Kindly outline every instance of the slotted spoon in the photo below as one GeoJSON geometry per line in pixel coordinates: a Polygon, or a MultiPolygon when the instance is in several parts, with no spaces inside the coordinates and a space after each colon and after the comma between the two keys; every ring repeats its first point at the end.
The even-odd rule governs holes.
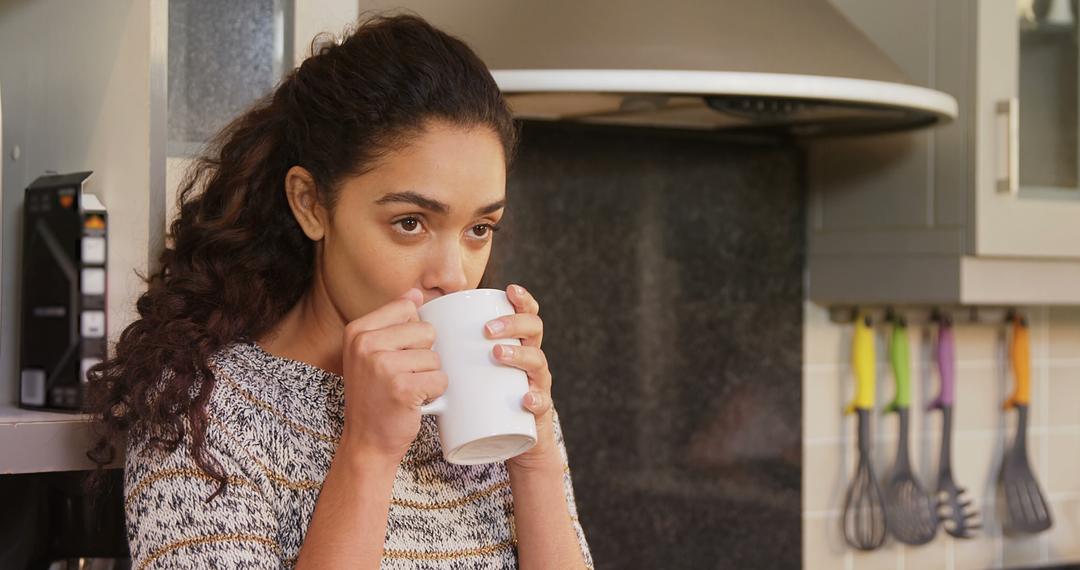
{"type": "Polygon", "coordinates": [[[910,545],[922,545],[932,540],[936,534],[938,526],[937,502],[921,483],[912,470],[909,455],[910,376],[909,347],[906,323],[903,317],[893,319],[893,328],[889,346],[889,355],[896,387],[895,399],[884,409],[885,413],[896,413],[899,418],[899,440],[896,458],[891,474],[886,483],[885,491],[888,519],[888,529],[897,540],[910,545]]]}

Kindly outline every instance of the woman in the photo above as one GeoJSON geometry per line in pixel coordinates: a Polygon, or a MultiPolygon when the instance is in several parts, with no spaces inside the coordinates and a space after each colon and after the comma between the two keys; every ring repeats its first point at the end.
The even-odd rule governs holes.
{"type": "Polygon", "coordinates": [[[540,347],[543,331],[536,298],[513,284],[506,291],[517,312],[489,327],[489,338],[522,338],[520,349],[494,351],[504,364],[526,370],[531,389],[522,404],[535,415],[539,439],[534,448],[501,464],[457,466],[443,460],[433,416],[421,416],[419,406],[443,393],[448,382],[432,349],[434,330],[417,318],[417,307],[432,298],[480,285],[505,205],[505,178],[518,140],[512,116],[487,68],[465,44],[412,15],[371,17],[339,44],[326,45],[283,80],[274,92],[228,126],[185,181],[169,246],[137,305],[140,317],[122,333],[113,358],[91,370],[98,410],[108,431],[97,449],[99,459],[115,436],[126,434],[125,496],[129,539],[135,568],[508,568],[558,569],[592,567],[591,554],[579,523],[560,425],[551,400],[551,375],[540,347]]]}

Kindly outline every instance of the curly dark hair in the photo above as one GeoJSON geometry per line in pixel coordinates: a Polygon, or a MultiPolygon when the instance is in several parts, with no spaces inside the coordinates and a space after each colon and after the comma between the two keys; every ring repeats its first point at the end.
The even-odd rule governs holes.
{"type": "Polygon", "coordinates": [[[313,41],[313,54],[266,95],[217,134],[186,174],[178,195],[178,216],[172,221],[159,267],[142,277],[148,288],[137,301],[138,318],[121,333],[112,357],[89,369],[88,411],[99,419],[95,444],[87,455],[101,468],[112,462],[124,436],[144,438],[149,445],[171,452],[190,434],[192,456],[199,468],[218,482],[218,495],[228,480],[220,465],[204,449],[207,420],[206,407],[215,383],[207,357],[232,342],[253,340],[268,332],[311,286],[315,267],[314,247],[291,213],[283,186],[288,169],[297,164],[312,173],[322,204],[332,212],[338,184],[345,177],[370,171],[380,156],[411,143],[431,119],[466,128],[488,127],[500,138],[508,171],[516,151],[520,129],[485,63],[462,41],[438,29],[414,13],[367,13],[341,41],[313,41]]]}

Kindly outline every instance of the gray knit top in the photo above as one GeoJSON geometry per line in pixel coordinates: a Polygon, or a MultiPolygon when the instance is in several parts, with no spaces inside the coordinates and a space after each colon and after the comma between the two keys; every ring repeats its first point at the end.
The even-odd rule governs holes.
{"type": "MultiPolygon", "coordinates": [[[[342,377],[303,362],[271,355],[255,343],[235,343],[219,350],[209,361],[217,380],[207,407],[209,421],[204,448],[223,466],[230,481],[225,492],[206,503],[218,484],[194,465],[186,440],[172,454],[156,451],[131,437],[128,442],[124,478],[127,531],[134,568],[218,568],[255,569],[293,567],[302,543],[343,426],[344,397],[342,377]]],[[[504,463],[464,466],[444,461],[434,416],[422,416],[421,429],[398,469],[393,486],[381,569],[501,569],[518,567],[513,505],[507,469],[504,463]]],[[[554,415],[554,433],[563,458],[565,495],[574,529],[588,567],[594,563],[578,518],[567,457],[557,411],[554,415]]]]}

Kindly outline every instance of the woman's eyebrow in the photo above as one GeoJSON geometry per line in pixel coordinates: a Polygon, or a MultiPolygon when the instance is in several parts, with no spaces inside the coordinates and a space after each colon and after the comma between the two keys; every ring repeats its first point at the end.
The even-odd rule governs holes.
{"type": "MultiPolygon", "coordinates": [[[[435,199],[425,196],[414,191],[404,191],[402,192],[393,192],[385,194],[374,202],[376,205],[380,205],[397,202],[402,203],[410,203],[427,210],[443,215],[449,214],[450,210],[449,205],[435,199]]],[[[506,199],[503,199],[483,207],[477,209],[475,213],[476,216],[488,215],[505,207],[506,199]]]]}

